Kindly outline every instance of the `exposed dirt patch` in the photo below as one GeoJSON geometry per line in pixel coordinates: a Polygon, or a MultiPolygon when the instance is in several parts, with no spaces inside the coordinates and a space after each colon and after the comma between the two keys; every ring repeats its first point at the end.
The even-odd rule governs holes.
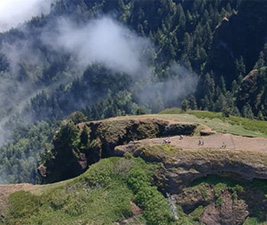
{"type": "Polygon", "coordinates": [[[134,202],[130,202],[131,206],[131,211],[133,215],[134,216],[139,215],[143,213],[142,209],[135,204],[134,202]]]}
{"type": "Polygon", "coordinates": [[[178,147],[184,149],[200,149],[207,148],[227,150],[227,149],[232,150],[236,150],[254,152],[267,153],[267,138],[259,138],[245,137],[229,134],[215,134],[208,136],[203,137],[187,136],[183,136],[183,139],[179,136],[171,136],[167,138],[156,138],[137,141],[136,140],[135,144],[147,145],[145,144],[164,144],[164,140],[168,139],[170,141],[169,145],[178,147]],[[201,140],[201,145],[200,143],[201,140]]]}

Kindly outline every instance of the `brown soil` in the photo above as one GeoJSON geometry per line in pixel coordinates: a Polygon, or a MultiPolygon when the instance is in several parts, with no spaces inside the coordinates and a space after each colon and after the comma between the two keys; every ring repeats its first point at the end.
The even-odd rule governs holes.
{"type": "Polygon", "coordinates": [[[230,134],[215,134],[210,136],[200,137],[196,137],[184,136],[183,139],[180,139],[180,136],[173,136],[168,138],[157,138],[145,140],[140,141],[141,143],[163,144],[165,139],[169,139],[171,141],[170,145],[173,145],[185,149],[194,149],[209,148],[218,149],[222,148],[224,142],[225,146],[225,150],[226,149],[245,151],[250,151],[254,152],[267,153],[267,138],[255,138],[238,136],[230,134]],[[199,140],[204,141],[204,145],[199,145],[199,140]]]}

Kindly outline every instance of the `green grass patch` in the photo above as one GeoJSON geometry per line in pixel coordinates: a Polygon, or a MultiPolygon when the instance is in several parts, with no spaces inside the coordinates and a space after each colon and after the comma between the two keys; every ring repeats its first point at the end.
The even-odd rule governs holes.
{"type": "Polygon", "coordinates": [[[197,207],[194,211],[190,213],[190,217],[195,221],[199,221],[199,218],[204,211],[204,206],[201,206],[197,207]]]}
{"type": "Polygon", "coordinates": [[[166,109],[160,112],[159,114],[179,114],[183,112],[182,109],[178,108],[169,108],[171,109],[166,109]]]}
{"type": "MultiPolygon", "coordinates": [[[[134,194],[127,182],[130,174],[130,169],[139,168],[148,179],[149,182],[155,169],[154,165],[145,163],[142,159],[127,158],[109,158],[101,161],[93,165],[82,175],[69,181],[62,182],[58,185],[54,184],[37,187],[41,190],[32,193],[23,191],[14,193],[10,195],[9,200],[10,206],[8,210],[7,223],[11,225],[18,224],[58,224],[62,225],[66,224],[70,225],[83,224],[112,224],[117,221],[131,216],[131,208],[130,201],[134,199],[134,194]]],[[[132,221],[143,221],[136,218],[132,221]]]]}
{"type": "Polygon", "coordinates": [[[61,182],[59,186],[54,184],[51,185],[39,186],[39,191],[33,191],[39,195],[23,191],[12,193],[9,198],[10,206],[8,210],[6,224],[28,224],[58,224],[62,225],[91,224],[112,224],[123,219],[131,217],[131,201],[135,201],[143,210],[143,216],[131,218],[132,224],[153,224],[157,225],[164,224],[172,224],[172,219],[168,203],[164,196],[158,191],[156,187],[151,186],[152,177],[158,165],[145,163],[141,158],[134,158],[130,157],[122,158],[113,158],[104,159],[93,165],[82,175],[67,182],[61,182]]]}
{"type": "Polygon", "coordinates": [[[248,217],[243,224],[244,225],[267,225],[267,221],[265,222],[259,221],[257,218],[253,217],[248,217]]]}
{"type": "Polygon", "coordinates": [[[234,116],[226,117],[222,116],[222,114],[220,113],[205,111],[188,111],[189,114],[194,115],[199,118],[204,119],[210,119],[208,120],[218,119],[224,122],[224,123],[228,123],[233,126],[242,126],[244,129],[253,131],[257,132],[262,133],[265,135],[267,135],[267,121],[254,120],[241,117],[234,116]]]}
{"type": "MultiPolygon", "coordinates": [[[[225,117],[221,114],[223,113],[206,111],[194,110],[190,110],[183,112],[178,108],[170,108],[172,109],[167,109],[159,113],[157,117],[164,117],[170,119],[178,120],[182,121],[191,122],[201,123],[206,125],[210,127],[214,130],[220,132],[246,136],[252,136],[267,137],[267,121],[254,120],[235,116],[225,117]]],[[[150,115],[146,115],[147,118],[150,115]]]]}

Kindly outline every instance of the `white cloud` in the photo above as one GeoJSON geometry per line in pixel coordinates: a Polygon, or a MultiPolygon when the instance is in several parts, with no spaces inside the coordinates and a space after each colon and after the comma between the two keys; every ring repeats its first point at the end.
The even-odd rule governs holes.
{"type": "Polygon", "coordinates": [[[82,26],[80,26],[65,18],[61,18],[57,23],[58,33],[52,35],[50,30],[43,35],[43,41],[51,46],[58,51],[62,50],[70,54],[75,57],[79,65],[84,68],[94,63],[100,63],[104,65],[108,68],[120,72],[124,72],[135,76],[137,73],[144,72],[144,67],[146,67],[144,54],[150,49],[151,50],[152,46],[148,39],[140,37],[121,24],[109,17],[104,17],[93,20],[82,26]]]}
{"type": "Polygon", "coordinates": [[[21,24],[35,16],[41,15],[43,13],[45,14],[49,12],[51,3],[55,1],[53,0],[0,0],[0,32],[3,32],[15,27],[21,24]]]}

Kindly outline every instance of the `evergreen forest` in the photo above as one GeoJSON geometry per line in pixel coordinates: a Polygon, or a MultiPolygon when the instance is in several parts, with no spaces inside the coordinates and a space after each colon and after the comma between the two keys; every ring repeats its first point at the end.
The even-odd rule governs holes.
{"type": "Polygon", "coordinates": [[[256,120],[267,121],[267,1],[234,0],[59,0],[51,4],[51,9],[49,13],[36,16],[14,28],[0,33],[0,170],[2,183],[40,182],[37,167],[45,153],[53,148],[52,142],[55,131],[59,128],[62,120],[66,119],[74,124],[88,120],[104,119],[109,117],[161,112],[166,108],[178,107],[184,110],[202,110],[222,113],[225,117],[238,116],[256,120]]]}

